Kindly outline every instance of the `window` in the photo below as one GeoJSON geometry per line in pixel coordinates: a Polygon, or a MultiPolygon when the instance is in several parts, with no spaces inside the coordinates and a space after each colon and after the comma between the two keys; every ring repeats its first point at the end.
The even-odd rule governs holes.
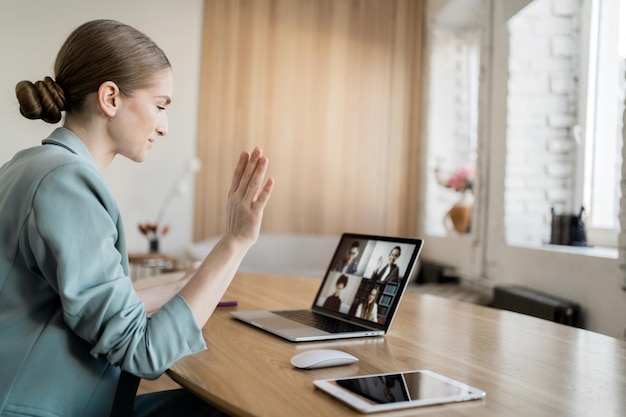
{"type": "Polygon", "coordinates": [[[458,233],[445,215],[452,205],[464,198],[472,199],[472,194],[458,192],[441,185],[440,180],[444,182],[462,167],[474,167],[476,162],[478,127],[478,107],[481,48],[483,40],[483,30],[479,14],[481,1],[429,1],[430,15],[428,21],[427,50],[427,100],[425,104],[427,108],[425,124],[427,128],[427,188],[425,233],[436,236],[467,236],[465,232],[458,233]],[[440,178],[434,173],[439,170],[440,178]]]}
{"type": "Polygon", "coordinates": [[[618,54],[619,1],[585,0],[581,3],[535,0],[509,21],[509,63],[505,208],[507,241],[514,244],[539,245],[550,241],[551,211],[561,214],[577,214],[584,206],[588,242],[593,245],[616,246],[617,242],[620,188],[623,87],[624,68],[618,54]]]}
{"type": "Polygon", "coordinates": [[[587,229],[590,242],[605,246],[615,246],[617,242],[620,187],[622,122],[624,90],[624,56],[626,56],[625,31],[626,20],[623,16],[626,12],[625,1],[588,0],[583,9],[584,20],[589,22],[587,35],[588,43],[583,43],[588,57],[587,66],[582,68],[584,76],[581,104],[581,117],[580,140],[585,151],[581,153],[578,163],[580,188],[584,204],[589,210],[587,229]]]}
{"type": "Polygon", "coordinates": [[[481,210],[485,211],[486,205],[478,180],[472,193],[456,192],[439,184],[435,170],[440,167],[443,179],[448,179],[453,172],[465,166],[474,167],[478,175],[481,142],[485,141],[484,131],[487,114],[488,77],[491,0],[429,0],[426,4],[426,25],[424,57],[425,61],[423,97],[422,139],[420,153],[420,209],[418,213],[418,234],[427,239],[428,243],[424,248],[423,259],[453,266],[458,274],[469,279],[477,279],[483,275],[483,241],[485,221],[481,221],[481,210]],[[451,210],[455,203],[465,199],[474,200],[473,206],[451,210]],[[460,213],[461,221],[455,226],[452,221],[454,211],[460,213]]]}
{"type": "MultiPolygon", "coordinates": [[[[532,251],[553,251],[614,259],[617,251],[598,246],[616,246],[621,173],[621,94],[619,71],[613,67],[614,74],[607,84],[613,111],[589,110],[608,100],[589,93],[605,77],[589,71],[589,62],[605,64],[589,57],[592,43],[611,51],[605,41],[593,38],[590,34],[610,31],[605,22],[591,26],[592,5],[599,0],[564,1],[540,0],[513,3],[494,0],[433,0],[428,2],[425,57],[423,161],[422,204],[419,233],[428,239],[424,257],[456,267],[461,276],[471,279],[511,273],[505,268],[532,251]],[[447,211],[459,196],[436,183],[434,167],[445,164],[454,166],[465,162],[476,162],[477,174],[471,231],[465,234],[452,232],[444,220],[447,211]],[[550,245],[552,213],[577,213],[585,206],[587,241],[596,247],[592,250],[550,245]],[[599,175],[591,176],[584,156],[599,148],[610,149],[612,179],[599,180],[599,175]],[[612,142],[599,132],[589,133],[586,126],[612,126],[612,142]],[[587,116],[593,114],[612,119],[590,123],[587,116]],[[603,215],[599,204],[603,204],[613,212],[603,215]],[[598,219],[612,221],[605,230],[598,219]],[[595,192],[591,194],[594,184],[584,178],[595,178],[595,192]]],[[[607,14],[614,22],[613,31],[617,30],[616,11],[607,14]]],[[[607,163],[596,164],[596,172],[607,168],[607,163]]]]}

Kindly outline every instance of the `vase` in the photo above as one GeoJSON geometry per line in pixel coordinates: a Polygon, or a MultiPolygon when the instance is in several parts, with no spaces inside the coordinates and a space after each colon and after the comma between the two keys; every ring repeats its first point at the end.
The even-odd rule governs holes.
{"type": "Polygon", "coordinates": [[[472,211],[473,203],[471,197],[464,192],[462,197],[458,202],[454,204],[446,214],[445,219],[450,221],[445,221],[446,228],[450,231],[450,226],[456,233],[465,234],[470,232],[471,228],[472,211]]]}
{"type": "Polygon", "coordinates": [[[159,239],[157,238],[152,238],[150,239],[149,240],[149,253],[158,253],[159,251],[159,239]]]}

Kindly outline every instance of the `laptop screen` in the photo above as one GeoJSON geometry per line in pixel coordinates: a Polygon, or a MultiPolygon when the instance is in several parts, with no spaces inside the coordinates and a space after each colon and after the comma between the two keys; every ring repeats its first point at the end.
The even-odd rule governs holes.
{"type": "Polygon", "coordinates": [[[401,297],[414,269],[423,241],[418,239],[384,237],[350,234],[343,234],[313,305],[315,311],[334,315],[338,314],[352,321],[363,322],[384,329],[388,329],[401,297]]]}

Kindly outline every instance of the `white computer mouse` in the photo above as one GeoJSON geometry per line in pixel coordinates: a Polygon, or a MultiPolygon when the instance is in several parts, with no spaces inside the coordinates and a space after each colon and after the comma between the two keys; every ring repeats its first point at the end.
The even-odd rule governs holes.
{"type": "Polygon", "coordinates": [[[336,366],[347,365],[357,362],[359,359],[352,355],[342,351],[330,349],[316,349],[314,350],[308,350],[294,355],[291,359],[291,363],[294,367],[304,369],[313,369],[336,366]]]}

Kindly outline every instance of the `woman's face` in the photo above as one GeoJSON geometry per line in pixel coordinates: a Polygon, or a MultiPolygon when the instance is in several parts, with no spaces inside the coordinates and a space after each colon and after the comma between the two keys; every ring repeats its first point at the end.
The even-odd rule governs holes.
{"type": "Polygon", "coordinates": [[[398,249],[394,249],[390,252],[388,260],[390,265],[394,264],[400,255],[400,251],[398,249]]]}
{"type": "Polygon", "coordinates": [[[148,151],[157,138],[166,135],[168,130],[168,117],[165,109],[170,104],[173,91],[173,79],[171,70],[167,69],[157,75],[152,86],[144,89],[134,91],[131,96],[121,96],[120,107],[117,113],[112,119],[109,129],[109,133],[114,141],[114,152],[137,162],[141,162],[145,160],[148,151]]]}

